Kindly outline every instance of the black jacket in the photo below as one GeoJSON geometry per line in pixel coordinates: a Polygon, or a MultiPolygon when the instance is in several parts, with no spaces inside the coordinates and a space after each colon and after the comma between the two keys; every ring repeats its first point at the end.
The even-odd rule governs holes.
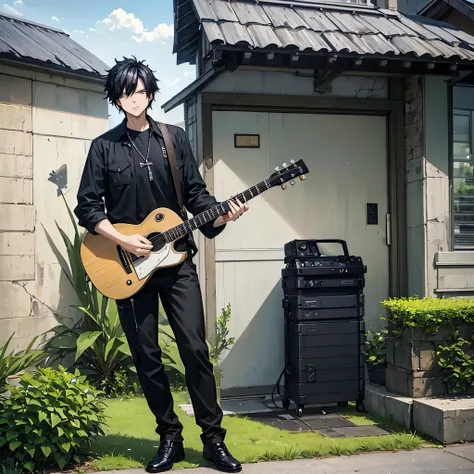
{"type": "MultiPolygon", "coordinates": [[[[157,139],[160,145],[155,148],[160,151],[153,156],[155,163],[162,163],[161,174],[156,181],[163,199],[159,201],[151,199],[139,199],[142,192],[138,174],[145,172],[137,167],[132,152],[132,147],[127,137],[126,118],[121,124],[92,141],[85,165],[77,196],[78,203],[74,211],[80,226],[85,227],[90,233],[95,234],[94,228],[99,221],[107,218],[113,223],[139,224],[151,212],[158,207],[167,207],[181,215],[172,179],[170,166],[161,149],[164,145],[163,136],[156,122],[149,117],[153,139],[157,139]]],[[[183,206],[192,214],[196,215],[217,204],[216,199],[208,193],[206,186],[197,166],[189,141],[184,130],[178,127],[169,125],[170,134],[175,148],[176,159],[180,177],[183,206]]],[[[213,238],[222,232],[225,226],[214,228],[212,221],[200,228],[201,232],[208,238],[213,238]]],[[[189,242],[195,251],[195,245],[190,235],[189,242]]]]}

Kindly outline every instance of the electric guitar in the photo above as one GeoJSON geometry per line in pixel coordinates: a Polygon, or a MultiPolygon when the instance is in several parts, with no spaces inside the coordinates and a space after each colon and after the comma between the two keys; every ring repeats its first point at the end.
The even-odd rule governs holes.
{"type": "MultiPolygon", "coordinates": [[[[202,226],[229,212],[229,199],[185,221],[169,208],[159,208],[150,213],[141,224],[137,225],[118,223],[113,226],[124,235],[140,234],[146,238],[153,244],[153,248],[147,257],[137,256],[125,250],[104,236],[86,233],[81,244],[81,259],[87,275],[96,289],[105,296],[114,299],[121,299],[130,298],[139,291],[156,271],[178,265],[187,258],[187,252],[177,252],[174,248],[174,242],[202,226]]],[[[284,190],[288,181],[294,184],[294,178],[299,177],[302,181],[309,171],[302,159],[296,162],[292,160],[290,165],[283,163],[270,177],[232,198],[233,201],[247,202],[258,195],[276,186],[281,186],[284,190]]]]}

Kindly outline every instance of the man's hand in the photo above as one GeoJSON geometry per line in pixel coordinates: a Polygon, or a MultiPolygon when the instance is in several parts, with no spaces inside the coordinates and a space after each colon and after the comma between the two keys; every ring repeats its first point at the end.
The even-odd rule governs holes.
{"type": "Polygon", "coordinates": [[[243,204],[237,199],[235,204],[232,200],[228,201],[230,206],[231,210],[230,212],[222,216],[218,217],[214,223],[214,227],[218,227],[223,225],[231,221],[235,221],[240,218],[241,215],[247,211],[248,211],[249,207],[247,203],[243,204]]]}
{"type": "Polygon", "coordinates": [[[144,256],[149,256],[150,252],[153,247],[150,241],[138,234],[128,236],[123,236],[120,240],[120,244],[122,248],[130,252],[139,257],[144,256]]]}

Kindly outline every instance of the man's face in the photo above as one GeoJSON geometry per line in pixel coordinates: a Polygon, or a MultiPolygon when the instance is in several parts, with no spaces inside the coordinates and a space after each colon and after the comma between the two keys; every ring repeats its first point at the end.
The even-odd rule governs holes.
{"type": "Polygon", "coordinates": [[[127,113],[133,116],[137,117],[141,115],[147,108],[152,97],[147,97],[146,93],[146,89],[142,80],[140,78],[137,83],[136,91],[127,97],[125,93],[120,98],[118,101],[118,105],[127,113]]]}

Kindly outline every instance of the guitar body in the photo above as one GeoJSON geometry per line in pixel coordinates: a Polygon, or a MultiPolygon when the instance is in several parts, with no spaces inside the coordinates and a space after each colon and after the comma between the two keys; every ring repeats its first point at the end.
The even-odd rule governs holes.
{"type": "MultiPolygon", "coordinates": [[[[86,272],[95,288],[105,296],[114,299],[123,299],[131,297],[143,288],[155,271],[175,266],[183,262],[187,257],[187,252],[177,252],[174,248],[174,242],[168,243],[157,251],[152,250],[151,254],[146,258],[140,258],[134,262],[121,251],[120,247],[109,239],[101,235],[86,233],[81,246],[81,259],[86,272]],[[124,256],[127,260],[124,265],[124,256]]],[[[174,212],[166,208],[159,208],[150,213],[140,225],[122,224],[114,224],[114,228],[124,235],[131,235],[138,234],[150,239],[156,234],[166,231],[183,223],[182,219],[174,212]]]]}

